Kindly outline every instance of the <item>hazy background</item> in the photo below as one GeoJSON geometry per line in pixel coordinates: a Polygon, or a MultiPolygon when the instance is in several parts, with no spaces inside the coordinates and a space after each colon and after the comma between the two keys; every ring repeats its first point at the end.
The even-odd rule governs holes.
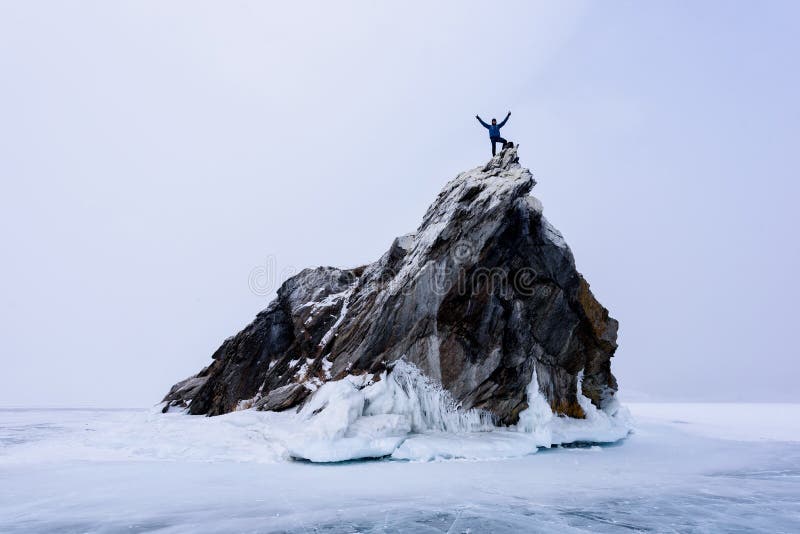
{"type": "Polygon", "coordinates": [[[521,144],[521,162],[534,172],[547,217],[563,232],[596,295],[621,322],[620,348],[613,362],[624,399],[794,400],[798,370],[798,200],[800,172],[800,2],[452,2],[448,4],[368,2],[54,2],[0,0],[0,343],[0,405],[146,407],[159,401],[172,383],[198,371],[225,337],[237,332],[272,298],[252,293],[247,282],[253,269],[268,265],[282,275],[310,265],[354,266],[378,259],[396,236],[413,230],[443,184],[460,171],[482,164],[491,155],[487,133],[475,120],[514,112],[503,135],[521,144]]]}

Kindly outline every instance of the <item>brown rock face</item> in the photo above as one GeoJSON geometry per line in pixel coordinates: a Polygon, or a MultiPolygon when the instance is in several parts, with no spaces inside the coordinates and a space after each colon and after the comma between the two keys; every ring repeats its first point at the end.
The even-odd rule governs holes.
{"type": "Polygon", "coordinates": [[[425,375],[441,382],[462,408],[481,408],[493,414],[500,424],[513,424],[526,406],[526,390],[535,369],[539,387],[555,412],[573,417],[584,417],[576,395],[580,382],[583,393],[600,409],[610,401],[618,387],[609,366],[616,347],[617,323],[593,296],[585,279],[576,271],[573,255],[560,234],[543,216],[540,201],[528,195],[535,183],[529,171],[519,166],[516,149],[506,149],[484,166],[461,174],[447,184],[426,213],[417,233],[397,238],[379,261],[357,269],[318,268],[305,270],[282,285],[275,300],[242,331],[225,341],[213,356],[213,362],[196,376],[176,384],[165,398],[165,407],[188,407],[189,413],[215,415],[246,407],[281,411],[301,404],[319,384],[351,374],[376,373],[389,369],[400,358],[416,365],[425,375]]]}

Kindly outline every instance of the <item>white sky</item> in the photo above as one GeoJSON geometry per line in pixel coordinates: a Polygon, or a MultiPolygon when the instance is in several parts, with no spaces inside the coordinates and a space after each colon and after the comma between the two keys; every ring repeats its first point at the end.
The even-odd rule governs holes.
{"type": "Polygon", "coordinates": [[[238,331],[272,298],[249,291],[250,271],[267,263],[284,272],[317,265],[355,266],[377,259],[396,236],[413,230],[445,181],[489,158],[487,132],[473,119],[514,114],[502,133],[521,144],[521,161],[534,172],[547,217],[562,231],[597,296],[621,322],[620,349],[613,363],[624,398],[711,400],[794,400],[799,353],[795,336],[800,258],[796,229],[800,171],[800,4],[793,2],[501,2],[497,3],[359,2],[56,2],[0,0],[0,342],[0,405],[97,406],[147,406],[159,401],[171,384],[201,369],[224,338],[238,331]]]}

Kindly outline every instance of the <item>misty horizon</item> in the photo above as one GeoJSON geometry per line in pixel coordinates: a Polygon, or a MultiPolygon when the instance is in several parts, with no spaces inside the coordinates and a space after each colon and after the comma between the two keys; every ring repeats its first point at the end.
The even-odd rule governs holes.
{"type": "Polygon", "coordinates": [[[538,182],[531,193],[542,201],[545,216],[560,230],[597,298],[620,323],[619,349],[612,361],[621,400],[750,402],[793,401],[798,355],[793,336],[800,250],[796,240],[800,126],[798,48],[793,26],[800,10],[793,2],[757,5],[705,2],[688,6],[671,4],[519,3],[500,8],[467,3],[426,6],[356,5],[273,6],[245,3],[227,7],[205,2],[89,4],[79,11],[66,4],[7,2],[0,7],[0,64],[4,66],[0,88],[0,175],[2,179],[2,357],[7,369],[0,379],[0,407],[144,407],[158,404],[173,383],[206,365],[223,340],[244,328],[272,299],[278,283],[299,270],[320,265],[354,267],[376,261],[397,237],[413,231],[445,182],[492,157],[486,131],[474,118],[511,117],[503,129],[538,182]],[[267,289],[253,291],[252,277],[260,269],[273,280],[267,289]]]}

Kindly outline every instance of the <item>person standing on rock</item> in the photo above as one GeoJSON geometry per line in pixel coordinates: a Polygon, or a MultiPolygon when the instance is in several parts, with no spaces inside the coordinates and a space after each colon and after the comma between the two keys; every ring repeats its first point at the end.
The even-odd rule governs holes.
{"type": "Polygon", "coordinates": [[[506,148],[506,146],[510,144],[507,140],[500,136],[500,129],[504,126],[511,115],[510,110],[504,120],[499,125],[494,117],[491,121],[491,125],[486,123],[476,114],[476,117],[480,124],[489,130],[490,139],[492,144],[492,156],[496,154],[496,143],[502,143],[502,148],[506,148]]]}

